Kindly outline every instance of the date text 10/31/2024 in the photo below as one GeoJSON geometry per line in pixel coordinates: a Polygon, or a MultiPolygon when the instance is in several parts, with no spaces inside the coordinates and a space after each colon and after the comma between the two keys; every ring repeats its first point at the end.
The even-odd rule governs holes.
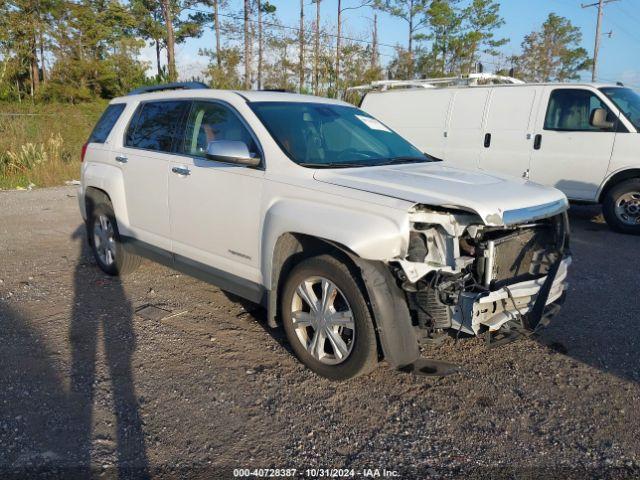
{"type": "Polygon", "coordinates": [[[400,476],[399,472],[394,470],[378,469],[361,469],[363,470],[349,469],[321,468],[312,468],[300,470],[293,468],[261,468],[255,469],[245,468],[243,469],[234,469],[233,476],[238,478],[247,477],[274,477],[287,478],[299,476],[303,476],[309,478],[347,478],[352,477],[375,478],[396,478],[400,476]]]}

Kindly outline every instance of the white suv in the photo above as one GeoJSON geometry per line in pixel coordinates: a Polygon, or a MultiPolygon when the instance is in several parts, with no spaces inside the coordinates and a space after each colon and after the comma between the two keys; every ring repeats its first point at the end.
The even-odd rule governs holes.
{"type": "Polygon", "coordinates": [[[546,323],[562,301],[570,258],[568,247],[567,199],[560,191],[522,180],[447,167],[427,156],[370,115],[344,102],[309,96],[263,91],[238,92],[206,89],[192,85],[174,84],[112,100],[84,148],[79,201],[96,261],[106,273],[115,275],[133,271],[141,254],[198,277],[267,308],[269,326],[282,325],[298,358],[318,374],[340,380],[370,371],[384,358],[393,368],[411,368],[419,363],[420,347],[437,343],[449,332],[484,336],[490,341],[529,332],[546,323]]]}

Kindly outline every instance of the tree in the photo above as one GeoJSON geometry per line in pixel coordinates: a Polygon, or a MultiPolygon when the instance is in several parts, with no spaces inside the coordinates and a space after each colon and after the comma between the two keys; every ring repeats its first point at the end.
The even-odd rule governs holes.
{"type": "Polygon", "coordinates": [[[500,4],[492,0],[472,0],[469,6],[462,11],[466,32],[463,38],[466,63],[463,67],[463,73],[471,73],[479,60],[478,55],[480,52],[494,56],[498,54],[497,49],[507,43],[508,39],[495,39],[494,32],[504,24],[504,20],[499,14],[500,4]]]}
{"type": "Polygon", "coordinates": [[[53,51],[56,59],[50,74],[50,80],[43,94],[46,98],[56,98],[74,102],[88,100],[96,96],[109,97],[124,94],[127,90],[143,81],[146,65],[136,59],[140,48],[144,42],[135,36],[136,19],[127,7],[115,0],[83,0],[82,3],[62,3],[54,14],[55,28],[52,33],[53,51]]]}
{"type": "Polygon", "coordinates": [[[264,59],[264,34],[263,15],[270,15],[275,13],[276,7],[267,1],[263,2],[260,0],[256,0],[257,4],[258,18],[258,68],[257,77],[258,89],[262,89],[262,79],[264,59]]]}
{"type": "Polygon", "coordinates": [[[129,0],[130,8],[137,21],[136,33],[140,38],[154,43],[156,50],[156,65],[158,78],[163,76],[160,60],[160,53],[162,49],[166,49],[167,59],[167,78],[174,82],[177,78],[175,55],[175,46],[184,42],[190,38],[201,37],[205,25],[211,21],[213,15],[208,15],[194,9],[202,4],[209,5],[208,0],[129,0]]]}
{"type": "Polygon", "coordinates": [[[305,74],[304,76],[305,70],[304,43],[305,43],[304,20],[304,0],[300,0],[300,15],[299,38],[299,80],[298,84],[299,86],[298,91],[302,93],[304,86],[305,74]]]}
{"type": "Polygon", "coordinates": [[[378,9],[407,22],[408,28],[408,35],[407,52],[409,61],[407,74],[409,79],[413,77],[413,42],[417,34],[428,25],[428,14],[429,0],[375,0],[375,7],[378,9]]]}
{"type": "Polygon", "coordinates": [[[516,65],[518,76],[527,81],[540,82],[574,80],[579,78],[579,72],[590,68],[591,64],[587,51],[579,45],[582,39],[581,29],[572,25],[569,19],[550,13],[547,19],[543,24],[541,30],[532,32],[525,37],[522,46],[522,54],[517,58],[516,65]]]}
{"type": "Polygon", "coordinates": [[[23,88],[33,97],[40,88],[40,82],[46,80],[46,70],[44,64],[44,41],[50,27],[52,11],[56,8],[58,2],[54,0],[11,0],[0,2],[0,32],[0,55],[4,59],[5,75],[9,72],[15,81],[18,95],[23,88]]]}
{"type": "Polygon", "coordinates": [[[346,10],[354,10],[373,5],[376,0],[361,0],[358,4],[342,7],[342,0],[338,0],[337,9],[337,23],[336,46],[335,65],[336,87],[339,91],[340,79],[340,66],[342,49],[341,51],[342,15],[346,10]]]}
{"type": "Polygon", "coordinates": [[[314,95],[319,95],[319,79],[320,71],[319,73],[320,50],[320,33],[321,27],[320,23],[321,19],[321,0],[312,0],[316,5],[316,18],[314,26],[314,55],[313,78],[313,89],[314,95]]]}
{"type": "Polygon", "coordinates": [[[460,50],[463,16],[455,7],[456,0],[433,0],[427,12],[428,21],[430,33],[417,35],[417,40],[431,40],[431,50],[420,54],[418,61],[418,69],[425,77],[433,77],[442,76],[452,72],[456,59],[456,53],[460,50]]]}
{"type": "Polygon", "coordinates": [[[205,73],[209,77],[211,87],[221,89],[237,89],[242,88],[243,82],[239,70],[242,59],[240,48],[236,47],[225,47],[221,46],[218,50],[214,51],[207,49],[199,51],[200,55],[204,55],[209,57],[210,61],[205,73]]]}
{"type": "Polygon", "coordinates": [[[244,11],[243,9],[244,17],[244,88],[248,90],[251,88],[251,61],[252,63],[251,54],[251,47],[252,39],[250,33],[251,9],[251,4],[250,0],[244,0],[244,11]]]}

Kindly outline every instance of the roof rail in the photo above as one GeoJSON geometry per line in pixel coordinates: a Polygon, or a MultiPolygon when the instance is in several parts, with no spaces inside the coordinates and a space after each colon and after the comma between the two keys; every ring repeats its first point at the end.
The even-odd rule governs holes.
{"type": "Polygon", "coordinates": [[[201,82],[175,82],[173,83],[139,87],[131,91],[126,95],[134,95],[153,92],[168,90],[178,90],[201,89],[208,89],[209,87],[205,84],[201,82]]]}
{"type": "Polygon", "coordinates": [[[475,73],[473,74],[450,77],[431,78],[410,80],[390,80],[374,81],[367,85],[361,85],[347,88],[345,92],[351,92],[377,90],[383,91],[395,88],[435,88],[439,86],[468,86],[488,84],[523,84],[524,82],[516,78],[488,73],[475,73]]]}

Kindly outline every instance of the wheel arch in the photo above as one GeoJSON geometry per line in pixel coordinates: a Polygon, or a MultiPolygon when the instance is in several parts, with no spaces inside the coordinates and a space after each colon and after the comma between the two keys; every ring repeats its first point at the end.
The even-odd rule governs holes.
{"type": "Polygon", "coordinates": [[[278,301],[282,287],[288,275],[295,265],[305,259],[324,254],[330,254],[338,257],[346,262],[352,267],[356,267],[351,256],[358,256],[347,247],[339,243],[315,236],[296,232],[286,232],[278,237],[274,246],[271,258],[271,267],[269,273],[269,292],[267,304],[268,316],[268,322],[270,326],[277,327],[280,316],[278,301]]]}
{"type": "Polygon", "coordinates": [[[607,179],[604,184],[601,188],[597,199],[598,203],[602,203],[608,192],[618,184],[623,181],[628,180],[634,178],[640,178],[640,168],[629,168],[617,172],[607,179]]]}
{"type": "Polygon", "coordinates": [[[87,222],[91,217],[92,213],[96,205],[97,205],[103,201],[106,201],[112,204],[111,198],[108,193],[104,190],[93,186],[90,186],[85,188],[84,200],[87,222]]]}
{"type": "Polygon", "coordinates": [[[87,197],[90,190],[100,192],[108,198],[111,203],[121,235],[129,235],[129,225],[130,225],[127,208],[123,172],[118,168],[114,166],[96,162],[87,165],[83,175],[84,203],[86,208],[87,197]]]}
{"type": "Polygon", "coordinates": [[[305,259],[324,254],[330,254],[345,262],[350,270],[359,276],[359,283],[373,319],[379,356],[385,359],[394,368],[399,368],[414,362],[420,356],[415,330],[412,325],[411,318],[404,295],[396,283],[387,265],[383,261],[363,259],[345,245],[329,240],[305,234],[288,232],[279,237],[274,248],[271,284],[267,300],[267,314],[268,322],[271,327],[277,327],[281,316],[279,300],[286,278],[296,264],[305,259]]]}

